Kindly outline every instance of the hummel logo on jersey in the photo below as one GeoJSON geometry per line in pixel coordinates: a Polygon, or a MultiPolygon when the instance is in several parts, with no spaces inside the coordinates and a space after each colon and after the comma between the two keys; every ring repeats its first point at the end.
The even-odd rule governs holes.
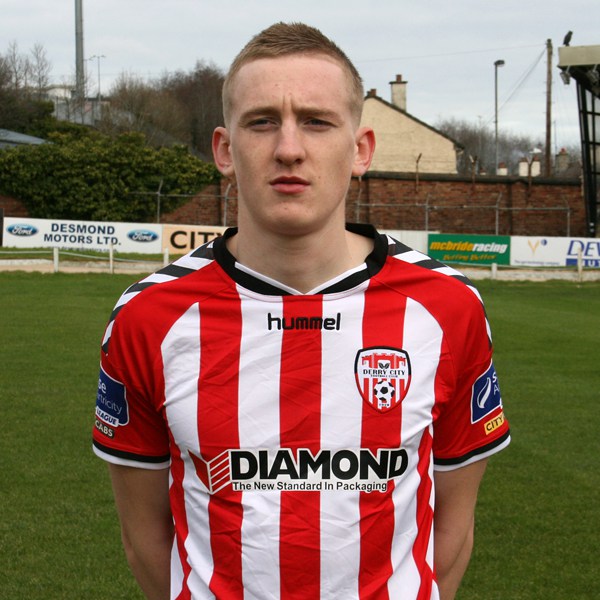
{"type": "Polygon", "coordinates": [[[290,330],[294,329],[303,330],[335,330],[339,331],[341,328],[341,313],[337,313],[335,317],[307,316],[302,316],[287,318],[273,316],[270,312],[267,315],[267,327],[269,331],[274,330],[290,330]]]}
{"type": "Polygon", "coordinates": [[[321,450],[315,455],[308,449],[299,449],[295,452],[285,447],[275,451],[234,449],[226,451],[210,461],[206,461],[190,452],[198,476],[209,492],[213,494],[231,485],[234,491],[323,491],[348,490],[365,492],[386,491],[388,482],[404,474],[408,466],[408,453],[403,448],[379,449],[376,455],[368,449],[321,450]]]}
{"type": "Polygon", "coordinates": [[[407,394],[411,379],[411,369],[409,355],[403,350],[383,347],[361,349],[357,354],[355,362],[355,376],[357,386],[363,398],[369,405],[381,412],[387,412],[400,404],[407,394]]]}

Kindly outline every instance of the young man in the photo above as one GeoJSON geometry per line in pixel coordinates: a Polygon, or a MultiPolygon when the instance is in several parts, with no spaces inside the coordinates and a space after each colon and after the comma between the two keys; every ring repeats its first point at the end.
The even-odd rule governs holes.
{"type": "Polygon", "coordinates": [[[345,197],[351,178],[368,170],[375,144],[372,129],[359,126],[363,95],[361,79],[343,52],[314,28],[280,22],[253,38],[234,61],[224,85],[224,126],[215,130],[213,147],[217,168],[237,185],[239,204],[238,227],[128,289],[117,304],[103,341],[94,441],[95,452],[109,462],[126,554],[134,574],[149,599],[352,599],[453,599],[471,554],[475,502],[487,457],[508,445],[509,437],[491,357],[489,329],[479,295],[460,274],[367,227],[344,225],[345,197]]]}

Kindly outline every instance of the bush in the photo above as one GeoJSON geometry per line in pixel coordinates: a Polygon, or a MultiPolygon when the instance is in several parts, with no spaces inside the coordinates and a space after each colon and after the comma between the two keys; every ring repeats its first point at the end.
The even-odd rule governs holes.
{"type": "Polygon", "coordinates": [[[11,149],[0,152],[0,193],[16,197],[24,203],[32,217],[114,221],[150,221],[154,218],[156,191],[161,190],[163,210],[168,211],[176,207],[178,202],[167,195],[197,194],[205,185],[218,181],[219,174],[215,166],[193,157],[184,146],[155,149],[148,146],[143,135],[135,133],[124,134],[113,138],[91,131],[85,135],[62,133],[50,134],[48,144],[11,149]]]}

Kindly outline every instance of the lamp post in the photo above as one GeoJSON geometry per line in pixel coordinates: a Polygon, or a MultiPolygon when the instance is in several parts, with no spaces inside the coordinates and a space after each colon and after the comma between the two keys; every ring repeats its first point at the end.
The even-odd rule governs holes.
{"type": "Polygon", "coordinates": [[[96,59],[97,63],[98,90],[97,91],[97,102],[98,106],[99,116],[101,116],[101,85],[100,64],[100,60],[107,57],[104,55],[92,55],[88,60],[96,59]]]}
{"type": "Polygon", "coordinates": [[[498,68],[505,65],[505,60],[496,60],[494,63],[495,71],[494,69],[495,75],[495,172],[497,175],[498,171],[499,156],[498,153],[498,68]]]}

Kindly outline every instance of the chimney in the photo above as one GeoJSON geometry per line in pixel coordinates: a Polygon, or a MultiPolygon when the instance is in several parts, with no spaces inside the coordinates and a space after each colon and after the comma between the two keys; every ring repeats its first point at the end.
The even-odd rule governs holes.
{"type": "Polygon", "coordinates": [[[557,174],[565,173],[569,169],[570,165],[570,158],[569,154],[565,148],[562,148],[555,158],[555,170],[557,174]]]}
{"type": "Polygon", "coordinates": [[[367,98],[372,98],[377,97],[377,91],[375,88],[371,88],[373,89],[368,90],[367,94],[367,98]]]}
{"type": "Polygon", "coordinates": [[[529,174],[529,163],[526,157],[522,157],[519,161],[518,168],[518,175],[521,177],[527,177],[529,174]]]}
{"type": "Polygon", "coordinates": [[[530,166],[530,173],[531,177],[536,177],[540,176],[541,172],[541,166],[540,159],[538,155],[534,155],[530,166]]]}
{"type": "Polygon", "coordinates": [[[391,90],[391,101],[393,105],[402,110],[405,111],[407,110],[406,91],[406,86],[407,82],[402,80],[402,75],[398,74],[395,81],[390,82],[391,90]]]}

